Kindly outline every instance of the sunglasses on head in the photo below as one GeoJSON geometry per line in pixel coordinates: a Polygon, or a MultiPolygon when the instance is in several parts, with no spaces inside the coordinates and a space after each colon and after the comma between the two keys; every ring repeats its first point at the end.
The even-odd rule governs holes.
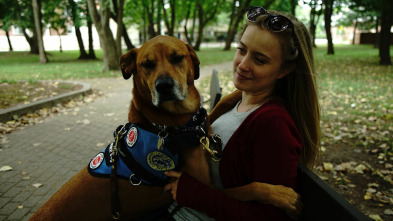
{"type": "Polygon", "coordinates": [[[270,13],[264,8],[263,7],[251,6],[248,11],[246,16],[248,21],[252,22],[256,22],[256,19],[261,15],[268,15],[268,19],[266,21],[266,26],[270,31],[277,32],[281,32],[289,28],[294,28],[293,24],[289,19],[284,16],[280,15],[275,15],[270,13]]]}

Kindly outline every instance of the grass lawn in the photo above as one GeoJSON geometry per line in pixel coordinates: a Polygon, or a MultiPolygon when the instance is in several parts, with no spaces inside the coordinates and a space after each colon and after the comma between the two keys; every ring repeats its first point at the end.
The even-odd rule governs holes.
{"type": "MultiPolygon", "coordinates": [[[[83,60],[79,60],[75,59],[79,56],[79,51],[65,51],[61,53],[57,51],[50,51],[48,55],[49,63],[45,64],[39,64],[39,55],[33,55],[26,52],[0,52],[0,82],[30,81],[60,79],[71,79],[92,78],[121,76],[120,71],[109,71],[103,72],[102,50],[96,50],[95,52],[98,59],[93,61],[83,60]]],[[[233,59],[234,49],[230,51],[223,51],[220,49],[202,48],[202,50],[197,52],[200,59],[201,65],[206,65],[218,63],[233,59]]]]}

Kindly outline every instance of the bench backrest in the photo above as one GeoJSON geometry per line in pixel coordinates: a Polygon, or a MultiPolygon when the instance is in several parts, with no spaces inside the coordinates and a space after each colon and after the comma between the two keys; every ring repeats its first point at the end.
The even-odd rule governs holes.
{"type": "Polygon", "coordinates": [[[303,217],[299,220],[310,221],[355,221],[372,220],[358,210],[314,173],[302,164],[300,162],[298,168],[299,191],[304,205],[303,210],[303,217]]]}
{"type": "Polygon", "coordinates": [[[210,111],[212,110],[219,101],[221,98],[222,94],[220,85],[218,77],[218,74],[216,70],[213,70],[210,83],[210,111]]]}

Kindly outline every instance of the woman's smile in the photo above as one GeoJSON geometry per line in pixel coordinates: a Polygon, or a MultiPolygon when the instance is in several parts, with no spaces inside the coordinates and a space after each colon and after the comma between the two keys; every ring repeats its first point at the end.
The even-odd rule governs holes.
{"type": "Polygon", "coordinates": [[[247,77],[244,75],[238,72],[236,72],[236,75],[239,80],[251,80],[251,78],[247,77]]]}

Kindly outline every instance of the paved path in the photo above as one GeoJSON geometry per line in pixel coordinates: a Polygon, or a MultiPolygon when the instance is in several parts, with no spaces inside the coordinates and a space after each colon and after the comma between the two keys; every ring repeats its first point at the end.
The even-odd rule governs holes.
{"type": "MultiPolygon", "coordinates": [[[[132,81],[126,81],[120,78],[83,80],[93,85],[92,87],[103,91],[104,95],[90,103],[46,119],[41,123],[11,133],[5,136],[9,142],[5,147],[0,149],[0,167],[7,166],[12,167],[12,171],[0,172],[0,220],[26,220],[54,193],[70,178],[82,168],[87,165],[89,161],[96,153],[104,148],[113,139],[112,135],[113,131],[117,126],[126,122],[131,93],[132,81]],[[37,188],[33,184],[43,184],[37,188]]],[[[232,62],[209,66],[201,68],[201,78],[210,75],[215,68],[219,73],[232,70],[232,62]]]]}

